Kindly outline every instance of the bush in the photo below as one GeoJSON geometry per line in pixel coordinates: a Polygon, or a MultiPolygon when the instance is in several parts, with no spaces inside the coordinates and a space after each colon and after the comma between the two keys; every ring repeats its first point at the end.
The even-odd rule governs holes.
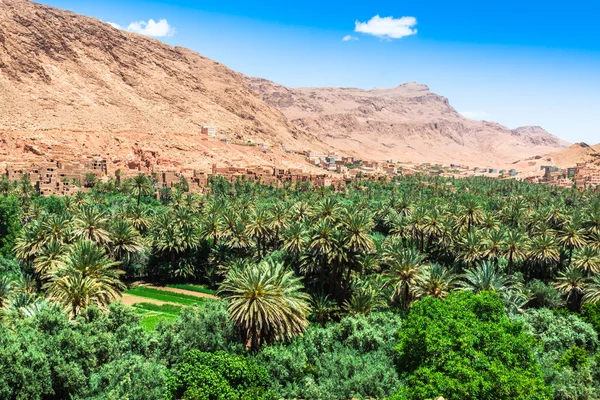
{"type": "Polygon", "coordinates": [[[397,341],[397,333],[400,326],[400,319],[396,314],[376,312],[366,316],[351,316],[343,318],[339,323],[331,323],[324,328],[317,325],[311,325],[302,337],[298,337],[288,344],[280,344],[264,347],[258,356],[269,372],[272,379],[272,388],[285,398],[328,399],[373,398],[387,398],[398,389],[400,382],[394,367],[394,346],[397,341]]]}
{"type": "Polygon", "coordinates": [[[539,345],[536,350],[536,356],[540,362],[543,374],[547,383],[554,388],[554,398],[558,400],[580,400],[597,399],[600,394],[600,388],[597,381],[594,377],[597,363],[589,355],[593,355],[598,347],[598,337],[592,326],[579,318],[576,314],[565,312],[557,312],[544,309],[533,310],[522,318],[525,323],[525,328],[539,340],[539,345]]]}
{"type": "Polygon", "coordinates": [[[88,392],[84,398],[91,400],[117,399],[124,400],[153,400],[163,398],[168,389],[167,382],[167,369],[163,366],[155,361],[146,359],[138,355],[134,355],[115,360],[102,366],[99,371],[91,375],[88,392]]]}
{"type": "Polygon", "coordinates": [[[160,344],[160,357],[169,365],[179,362],[184,353],[193,350],[199,350],[207,352],[213,352],[221,350],[232,353],[241,352],[243,348],[239,341],[239,337],[230,320],[226,302],[221,300],[212,300],[206,302],[202,308],[192,307],[184,307],[179,318],[171,324],[159,324],[156,329],[156,336],[160,344]]]}
{"type": "Polygon", "coordinates": [[[169,399],[204,400],[226,399],[231,400],[264,400],[277,398],[268,389],[269,379],[267,371],[253,360],[239,355],[234,355],[221,351],[214,353],[207,353],[196,350],[192,350],[184,355],[182,360],[173,370],[169,382],[169,399]]]}
{"type": "Polygon", "coordinates": [[[525,333],[520,323],[511,322],[506,314],[503,303],[496,293],[484,292],[477,295],[466,292],[454,292],[443,301],[435,298],[426,298],[413,305],[400,333],[400,341],[397,347],[398,355],[398,371],[407,384],[395,398],[417,400],[440,397],[451,400],[536,399],[551,399],[551,390],[544,383],[540,369],[533,352],[535,341],[533,337],[525,333]]]}
{"type": "Polygon", "coordinates": [[[581,317],[582,320],[590,324],[600,336],[600,304],[596,303],[585,303],[582,308],[581,317]]]}

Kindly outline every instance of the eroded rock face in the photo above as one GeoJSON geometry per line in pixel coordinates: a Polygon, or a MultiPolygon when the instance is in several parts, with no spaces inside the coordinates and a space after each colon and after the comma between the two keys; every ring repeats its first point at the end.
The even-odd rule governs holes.
{"type": "Polygon", "coordinates": [[[247,82],[265,101],[281,110],[299,129],[315,135],[331,145],[364,157],[422,162],[457,162],[469,164],[503,164],[524,157],[552,152],[563,148],[568,144],[538,127],[524,127],[511,130],[497,123],[484,121],[475,121],[465,118],[450,106],[448,99],[431,92],[427,86],[415,83],[407,83],[391,89],[380,89],[366,90],[350,88],[305,88],[293,89],[259,78],[246,77],[247,82]]]}
{"type": "Polygon", "coordinates": [[[420,162],[426,161],[457,162],[473,164],[512,160],[558,150],[564,144],[539,128],[523,128],[512,131],[495,123],[470,121],[459,115],[444,97],[431,92],[427,86],[410,83],[391,89],[370,90],[331,88],[290,89],[265,80],[248,78],[190,50],[169,46],[157,40],[118,30],[101,21],[25,0],[0,0],[0,146],[1,160],[59,159],[66,160],[97,154],[105,156],[115,167],[140,166],[190,168],[225,162],[233,164],[284,164],[290,167],[307,167],[303,160],[278,150],[282,143],[287,149],[325,151],[334,147],[347,154],[367,159],[389,159],[420,162]],[[203,125],[216,126],[218,133],[243,143],[249,139],[270,144],[274,154],[260,152],[256,147],[237,147],[203,141],[196,136],[203,125]]]}
{"type": "Polygon", "coordinates": [[[259,99],[249,88],[241,75],[216,62],[184,48],[169,46],[157,40],[118,30],[98,20],[24,0],[0,0],[0,125],[0,129],[23,130],[57,129],[108,132],[132,131],[154,133],[175,132],[198,133],[203,125],[215,126],[223,134],[273,142],[294,141],[294,128],[280,112],[259,99]]]}

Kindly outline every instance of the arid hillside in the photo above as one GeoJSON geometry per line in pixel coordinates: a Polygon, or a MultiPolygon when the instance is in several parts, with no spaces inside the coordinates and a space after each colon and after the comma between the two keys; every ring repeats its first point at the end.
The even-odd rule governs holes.
{"type": "Polygon", "coordinates": [[[531,157],[515,162],[513,168],[517,169],[530,175],[541,175],[540,167],[546,165],[554,165],[563,168],[575,167],[577,163],[589,163],[600,167],[600,145],[591,146],[585,143],[575,143],[567,148],[538,157],[531,157]]]}
{"type": "MultiPolygon", "coordinates": [[[[149,145],[160,150],[164,159],[171,158],[169,148],[185,146],[196,140],[189,136],[198,134],[204,125],[215,127],[218,132],[235,140],[270,144],[273,149],[283,142],[290,149],[310,147],[325,148],[317,139],[294,128],[281,112],[262,101],[250,89],[241,75],[216,62],[184,48],[168,46],[157,40],[118,30],[101,21],[25,0],[0,0],[0,152],[4,149],[5,155],[19,159],[22,155],[6,152],[13,149],[25,149],[31,145],[47,156],[52,156],[52,145],[66,145],[73,155],[86,154],[92,149],[102,149],[103,143],[113,136],[120,142],[110,157],[124,159],[135,149],[149,145]],[[15,142],[15,137],[21,139],[21,143],[15,142]]],[[[194,157],[203,158],[203,153],[192,153],[179,162],[193,163],[194,157]]],[[[248,146],[244,151],[254,154],[249,158],[260,158],[262,153],[248,146]]],[[[230,158],[226,150],[219,154],[220,158],[230,158]]]]}
{"type": "Polygon", "coordinates": [[[266,101],[283,112],[297,128],[314,135],[331,145],[353,154],[375,158],[419,162],[456,162],[487,165],[492,164],[507,164],[520,157],[527,157],[559,150],[569,145],[539,127],[523,127],[511,130],[497,123],[469,120],[458,113],[449,103],[448,99],[431,92],[427,86],[414,83],[407,83],[392,89],[381,89],[365,90],[349,88],[308,88],[292,89],[263,79],[247,77],[249,84],[266,101]]]}

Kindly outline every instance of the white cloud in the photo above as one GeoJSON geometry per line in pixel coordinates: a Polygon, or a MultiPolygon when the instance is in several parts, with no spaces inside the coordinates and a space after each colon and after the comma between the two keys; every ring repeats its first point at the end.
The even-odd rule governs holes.
{"type": "Polygon", "coordinates": [[[403,37],[413,35],[417,33],[417,29],[412,29],[417,23],[416,17],[403,17],[395,19],[391,16],[382,18],[378,15],[376,15],[367,22],[359,22],[358,19],[355,23],[355,32],[367,34],[386,39],[399,39],[403,37]]]}
{"type": "Polygon", "coordinates": [[[169,25],[166,19],[161,19],[156,23],[152,18],[148,22],[142,21],[133,22],[128,25],[127,28],[124,28],[118,24],[113,22],[106,22],[114,28],[153,37],[160,37],[173,36],[176,32],[175,28],[169,25]]]}
{"type": "Polygon", "coordinates": [[[359,40],[358,38],[351,35],[347,35],[342,38],[343,41],[354,41],[359,40]]]}
{"type": "Polygon", "coordinates": [[[113,28],[121,30],[123,29],[119,24],[112,22],[105,22],[108,24],[112,26],[113,28]]]}
{"type": "Polygon", "coordinates": [[[491,116],[490,114],[485,112],[479,111],[466,111],[464,112],[459,112],[460,114],[469,119],[476,120],[484,120],[490,118],[491,116]]]}
{"type": "Polygon", "coordinates": [[[175,34],[175,29],[169,25],[166,19],[162,19],[157,22],[151,19],[147,22],[143,21],[133,22],[127,27],[127,30],[136,33],[148,36],[157,37],[162,37],[171,36],[175,34]]]}

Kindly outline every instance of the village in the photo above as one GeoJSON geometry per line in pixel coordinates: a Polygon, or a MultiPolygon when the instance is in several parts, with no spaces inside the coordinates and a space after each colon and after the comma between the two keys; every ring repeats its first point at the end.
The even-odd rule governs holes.
{"type": "MultiPolygon", "coordinates": [[[[138,163],[132,163],[125,168],[111,169],[106,158],[99,154],[82,158],[78,161],[66,162],[55,158],[41,162],[15,162],[6,164],[5,176],[12,181],[19,181],[26,175],[39,194],[43,196],[61,196],[70,195],[90,187],[90,182],[97,180],[104,181],[114,179],[118,182],[142,173],[155,180],[157,189],[171,188],[185,180],[191,192],[206,193],[212,177],[221,176],[231,183],[243,179],[266,185],[281,186],[287,183],[308,183],[315,187],[331,187],[340,188],[357,179],[388,181],[395,176],[408,176],[418,174],[431,176],[456,177],[483,176],[500,179],[513,179],[562,187],[575,187],[585,189],[600,187],[600,169],[587,163],[578,163],[575,167],[564,169],[553,166],[542,166],[543,176],[538,175],[522,177],[516,169],[502,169],[486,167],[471,167],[467,165],[453,163],[448,165],[427,163],[415,164],[389,160],[384,162],[360,159],[356,157],[340,155],[337,151],[322,152],[308,151],[290,151],[281,144],[281,150],[302,157],[312,168],[311,174],[300,168],[282,168],[275,165],[220,166],[215,162],[209,170],[201,170],[181,168],[177,170],[138,163]],[[314,173],[314,167],[321,168],[323,173],[314,173]]],[[[201,140],[231,142],[229,138],[218,134],[215,128],[204,126],[200,132],[201,140]]],[[[230,143],[234,145],[257,146],[263,153],[272,151],[269,144],[264,143],[258,144],[250,143],[230,143]]],[[[61,157],[60,151],[54,158],[61,157]]]]}

